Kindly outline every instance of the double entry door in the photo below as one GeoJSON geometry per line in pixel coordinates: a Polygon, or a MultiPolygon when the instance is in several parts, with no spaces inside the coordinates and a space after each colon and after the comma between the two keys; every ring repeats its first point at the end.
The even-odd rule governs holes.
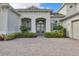
{"type": "Polygon", "coordinates": [[[36,31],[38,35],[42,35],[45,31],[45,22],[40,20],[41,21],[36,22],[36,31]]]}

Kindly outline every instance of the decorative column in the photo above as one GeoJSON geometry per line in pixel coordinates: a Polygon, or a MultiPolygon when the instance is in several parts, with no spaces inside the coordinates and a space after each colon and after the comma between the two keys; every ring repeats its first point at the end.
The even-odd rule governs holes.
{"type": "Polygon", "coordinates": [[[35,19],[32,19],[31,22],[31,32],[37,33],[36,32],[36,23],[35,19]]]}
{"type": "Polygon", "coordinates": [[[50,19],[46,19],[46,32],[51,32],[50,25],[51,27],[50,19]]]}

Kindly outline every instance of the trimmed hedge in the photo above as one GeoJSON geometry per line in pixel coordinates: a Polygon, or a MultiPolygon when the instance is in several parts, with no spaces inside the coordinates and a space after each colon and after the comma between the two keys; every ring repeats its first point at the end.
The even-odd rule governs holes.
{"type": "Polygon", "coordinates": [[[19,33],[15,33],[17,38],[32,38],[37,36],[36,33],[30,32],[23,32],[25,33],[20,32],[19,33]]]}
{"type": "Polygon", "coordinates": [[[11,40],[16,38],[16,35],[13,33],[11,34],[2,35],[4,36],[4,40],[11,40]]]}
{"type": "Polygon", "coordinates": [[[6,34],[7,35],[4,34],[0,35],[0,41],[8,40],[12,40],[16,38],[32,38],[37,36],[36,33],[28,32],[23,32],[25,33],[21,32],[17,32],[19,33],[6,34]]]}
{"type": "Polygon", "coordinates": [[[44,33],[44,37],[51,38],[60,38],[64,37],[64,32],[58,31],[60,32],[46,32],[44,33]]]}

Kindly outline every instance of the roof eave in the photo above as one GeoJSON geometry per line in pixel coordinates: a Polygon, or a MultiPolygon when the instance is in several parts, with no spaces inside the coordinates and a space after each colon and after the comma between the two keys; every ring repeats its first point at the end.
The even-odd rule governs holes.
{"type": "Polygon", "coordinates": [[[60,20],[63,21],[64,21],[77,15],[79,15],[79,12],[77,12],[73,14],[66,17],[60,20]]]}
{"type": "Polygon", "coordinates": [[[59,12],[66,4],[67,3],[63,3],[61,7],[59,8],[57,12],[59,12]]]}
{"type": "Polygon", "coordinates": [[[11,6],[7,3],[0,3],[2,8],[3,7],[4,7],[9,9],[16,13],[16,14],[20,16],[20,14],[11,6]]]}

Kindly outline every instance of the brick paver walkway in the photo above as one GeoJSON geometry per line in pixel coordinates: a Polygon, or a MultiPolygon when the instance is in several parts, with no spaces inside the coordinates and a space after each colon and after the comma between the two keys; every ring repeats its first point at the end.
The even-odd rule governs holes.
{"type": "Polygon", "coordinates": [[[79,40],[77,40],[66,38],[47,38],[39,37],[37,38],[21,38],[13,40],[7,41],[0,41],[0,55],[5,56],[3,55],[8,56],[12,56],[10,55],[14,56],[18,56],[16,55],[23,56],[38,56],[36,55],[41,56],[71,56],[69,55],[74,56],[72,55],[76,56],[74,55],[78,56],[77,55],[79,56],[79,40]]]}

